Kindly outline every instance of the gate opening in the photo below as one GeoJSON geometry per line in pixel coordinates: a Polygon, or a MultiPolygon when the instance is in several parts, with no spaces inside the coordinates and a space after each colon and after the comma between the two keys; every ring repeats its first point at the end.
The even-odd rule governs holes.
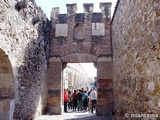
{"type": "MultiPolygon", "coordinates": [[[[67,63],[67,64],[63,70],[63,83],[64,93],[62,98],[64,102],[64,112],[76,112],[74,113],[81,112],[86,112],[90,111],[91,113],[91,103],[90,94],[93,89],[96,91],[96,101],[97,99],[97,92],[96,88],[97,86],[96,82],[97,74],[97,69],[95,68],[93,63],[67,63]]],[[[96,107],[94,107],[94,112],[96,112],[96,107]]]]}
{"type": "Polygon", "coordinates": [[[84,88],[85,90],[89,90],[94,87],[96,87],[95,84],[95,83],[97,76],[97,69],[95,68],[93,63],[67,63],[66,67],[63,71],[63,75],[64,87],[66,90],[67,88],[70,89],[72,91],[76,89],[84,88]]]}

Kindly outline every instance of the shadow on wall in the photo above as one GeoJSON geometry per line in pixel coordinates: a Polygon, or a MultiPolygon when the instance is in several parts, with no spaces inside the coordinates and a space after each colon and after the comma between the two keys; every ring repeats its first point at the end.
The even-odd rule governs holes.
{"type": "Polygon", "coordinates": [[[44,111],[45,112],[46,103],[47,91],[46,74],[47,64],[48,44],[47,35],[49,38],[49,32],[45,32],[45,27],[48,21],[49,20],[45,21],[37,21],[39,22],[34,24],[34,25],[37,29],[38,33],[38,37],[36,39],[32,38],[30,38],[30,43],[25,47],[24,54],[24,60],[23,65],[22,65],[18,68],[18,72],[19,76],[18,75],[17,79],[19,83],[18,90],[19,88],[19,102],[16,102],[15,104],[14,119],[26,119],[28,120],[33,119],[37,116],[41,115],[44,111]]]}

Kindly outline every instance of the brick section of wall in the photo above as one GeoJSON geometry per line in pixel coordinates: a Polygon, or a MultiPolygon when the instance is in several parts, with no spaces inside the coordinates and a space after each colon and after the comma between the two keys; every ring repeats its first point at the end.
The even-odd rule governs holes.
{"type": "Polygon", "coordinates": [[[50,29],[48,24],[48,20],[41,9],[35,3],[30,0],[24,1],[19,3],[18,0],[11,0],[7,1],[5,0],[1,0],[0,5],[0,49],[2,49],[8,57],[8,58],[11,63],[12,68],[14,77],[14,87],[15,95],[13,99],[15,100],[14,119],[33,119],[37,116],[41,115],[46,105],[47,88],[46,79],[46,75],[45,75],[47,67],[47,63],[46,62],[48,54],[48,43],[49,31],[50,29]]]}
{"type": "MultiPolygon", "coordinates": [[[[144,0],[146,1],[132,0],[128,1],[124,0],[120,0],[116,10],[114,18],[112,22],[112,40],[113,44],[114,78],[114,99],[116,116],[117,120],[125,119],[125,113],[134,114],[138,113],[138,114],[142,113],[149,114],[160,114],[160,90],[159,88],[160,84],[159,80],[160,70],[160,27],[160,17],[159,13],[160,9],[160,0],[144,0]]],[[[144,120],[147,118],[141,118],[139,119],[144,120]]],[[[132,118],[126,118],[130,120],[132,118]]]]}
{"type": "Polygon", "coordinates": [[[112,76],[112,61],[98,61],[96,67],[97,65],[97,80],[98,78],[97,85],[97,94],[98,92],[97,98],[98,96],[97,105],[97,115],[111,115],[113,111],[113,88],[112,81],[113,83],[112,76]]]}
{"type": "Polygon", "coordinates": [[[47,102],[48,112],[51,114],[62,114],[62,111],[63,113],[61,106],[62,108],[63,102],[63,96],[62,92],[63,94],[62,78],[61,80],[62,76],[62,62],[50,62],[49,65],[48,74],[47,72],[48,76],[48,79],[47,77],[48,83],[48,95],[47,102]]]}

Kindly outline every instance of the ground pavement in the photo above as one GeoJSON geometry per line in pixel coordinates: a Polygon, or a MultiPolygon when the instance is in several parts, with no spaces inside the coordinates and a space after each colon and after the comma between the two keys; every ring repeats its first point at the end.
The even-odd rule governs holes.
{"type": "Polygon", "coordinates": [[[38,120],[115,120],[113,116],[96,116],[95,110],[93,114],[87,111],[74,111],[74,112],[70,110],[71,111],[66,112],[68,113],[64,113],[61,115],[43,115],[35,119],[38,120]]]}

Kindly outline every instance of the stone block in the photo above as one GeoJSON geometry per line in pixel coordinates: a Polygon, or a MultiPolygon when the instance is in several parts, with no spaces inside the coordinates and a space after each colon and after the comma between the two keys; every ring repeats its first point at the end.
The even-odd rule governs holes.
{"type": "Polygon", "coordinates": [[[113,99],[113,93],[111,92],[98,92],[98,96],[97,94],[98,98],[105,98],[107,100],[113,99]]]}
{"type": "Polygon", "coordinates": [[[9,112],[10,111],[4,111],[3,114],[3,120],[10,120],[9,117],[10,117],[9,112]]]}
{"type": "Polygon", "coordinates": [[[159,17],[160,15],[160,9],[157,9],[156,12],[157,17],[159,17]]]}
{"type": "Polygon", "coordinates": [[[113,109],[114,108],[107,108],[103,107],[101,108],[97,107],[96,110],[97,115],[100,116],[105,116],[112,115],[113,109]]]}
{"type": "Polygon", "coordinates": [[[77,9],[77,4],[66,4],[67,10],[67,15],[69,20],[73,20],[75,14],[77,9]]]}
{"type": "Polygon", "coordinates": [[[149,90],[154,91],[155,89],[155,84],[152,80],[151,82],[148,82],[148,88],[149,90]]]}
{"type": "Polygon", "coordinates": [[[53,7],[51,13],[51,18],[53,19],[57,19],[59,14],[59,7],[53,7]]]}
{"type": "Polygon", "coordinates": [[[48,107],[50,115],[61,115],[63,112],[63,106],[56,107],[52,106],[50,106],[48,107]]]}
{"type": "Polygon", "coordinates": [[[60,90],[48,90],[48,95],[51,97],[58,97],[62,94],[60,94],[60,90]]]}
{"type": "Polygon", "coordinates": [[[47,101],[48,106],[52,106],[55,107],[53,106],[57,107],[61,105],[61,101],[60,97],[49,97],[48,96],[47,101]]]}
{"type": "Polygon", "coordinates": [[[108,84],[113,82],[113,80],[111,79],[98,79],[98,83],[102,83],[107,84],[108,82],[108,84]]]}
{"type": "Polygon", "coordinates": [[[113,92],[112,88],[109,89],[105,88],[98,88],[98,92],[113,92]]]}
{"type": "Polygon", "coordinates": [[[68,35],[68,24],[56,24],[55,33],[55,37],[64,36],[62,37],[67,37],[68,35]]]}
{"type": "Polygon", "coordinates": [[[109,88],[110,86],[110,84],[108,83],[98,83],[98,87],[101,88],[109,88]]]}
{"type": "Polygon", "coordinates": [[[14,100],[13,99],[1,99],[0,102],[0,120],[12,120],[13,119],[14,105],[15,107],[14,100]]]}
{"type": "Polygon", "coordinates": [[[3,102],[3,110],[6,111],[10,111],[10,101],[7,101],[3,102]]]}
{"type": "Polygon", "coordinates": [[[92,23],[92,35],[95,36],[105,36],[105,24],[103,23],[92,23]]]}

